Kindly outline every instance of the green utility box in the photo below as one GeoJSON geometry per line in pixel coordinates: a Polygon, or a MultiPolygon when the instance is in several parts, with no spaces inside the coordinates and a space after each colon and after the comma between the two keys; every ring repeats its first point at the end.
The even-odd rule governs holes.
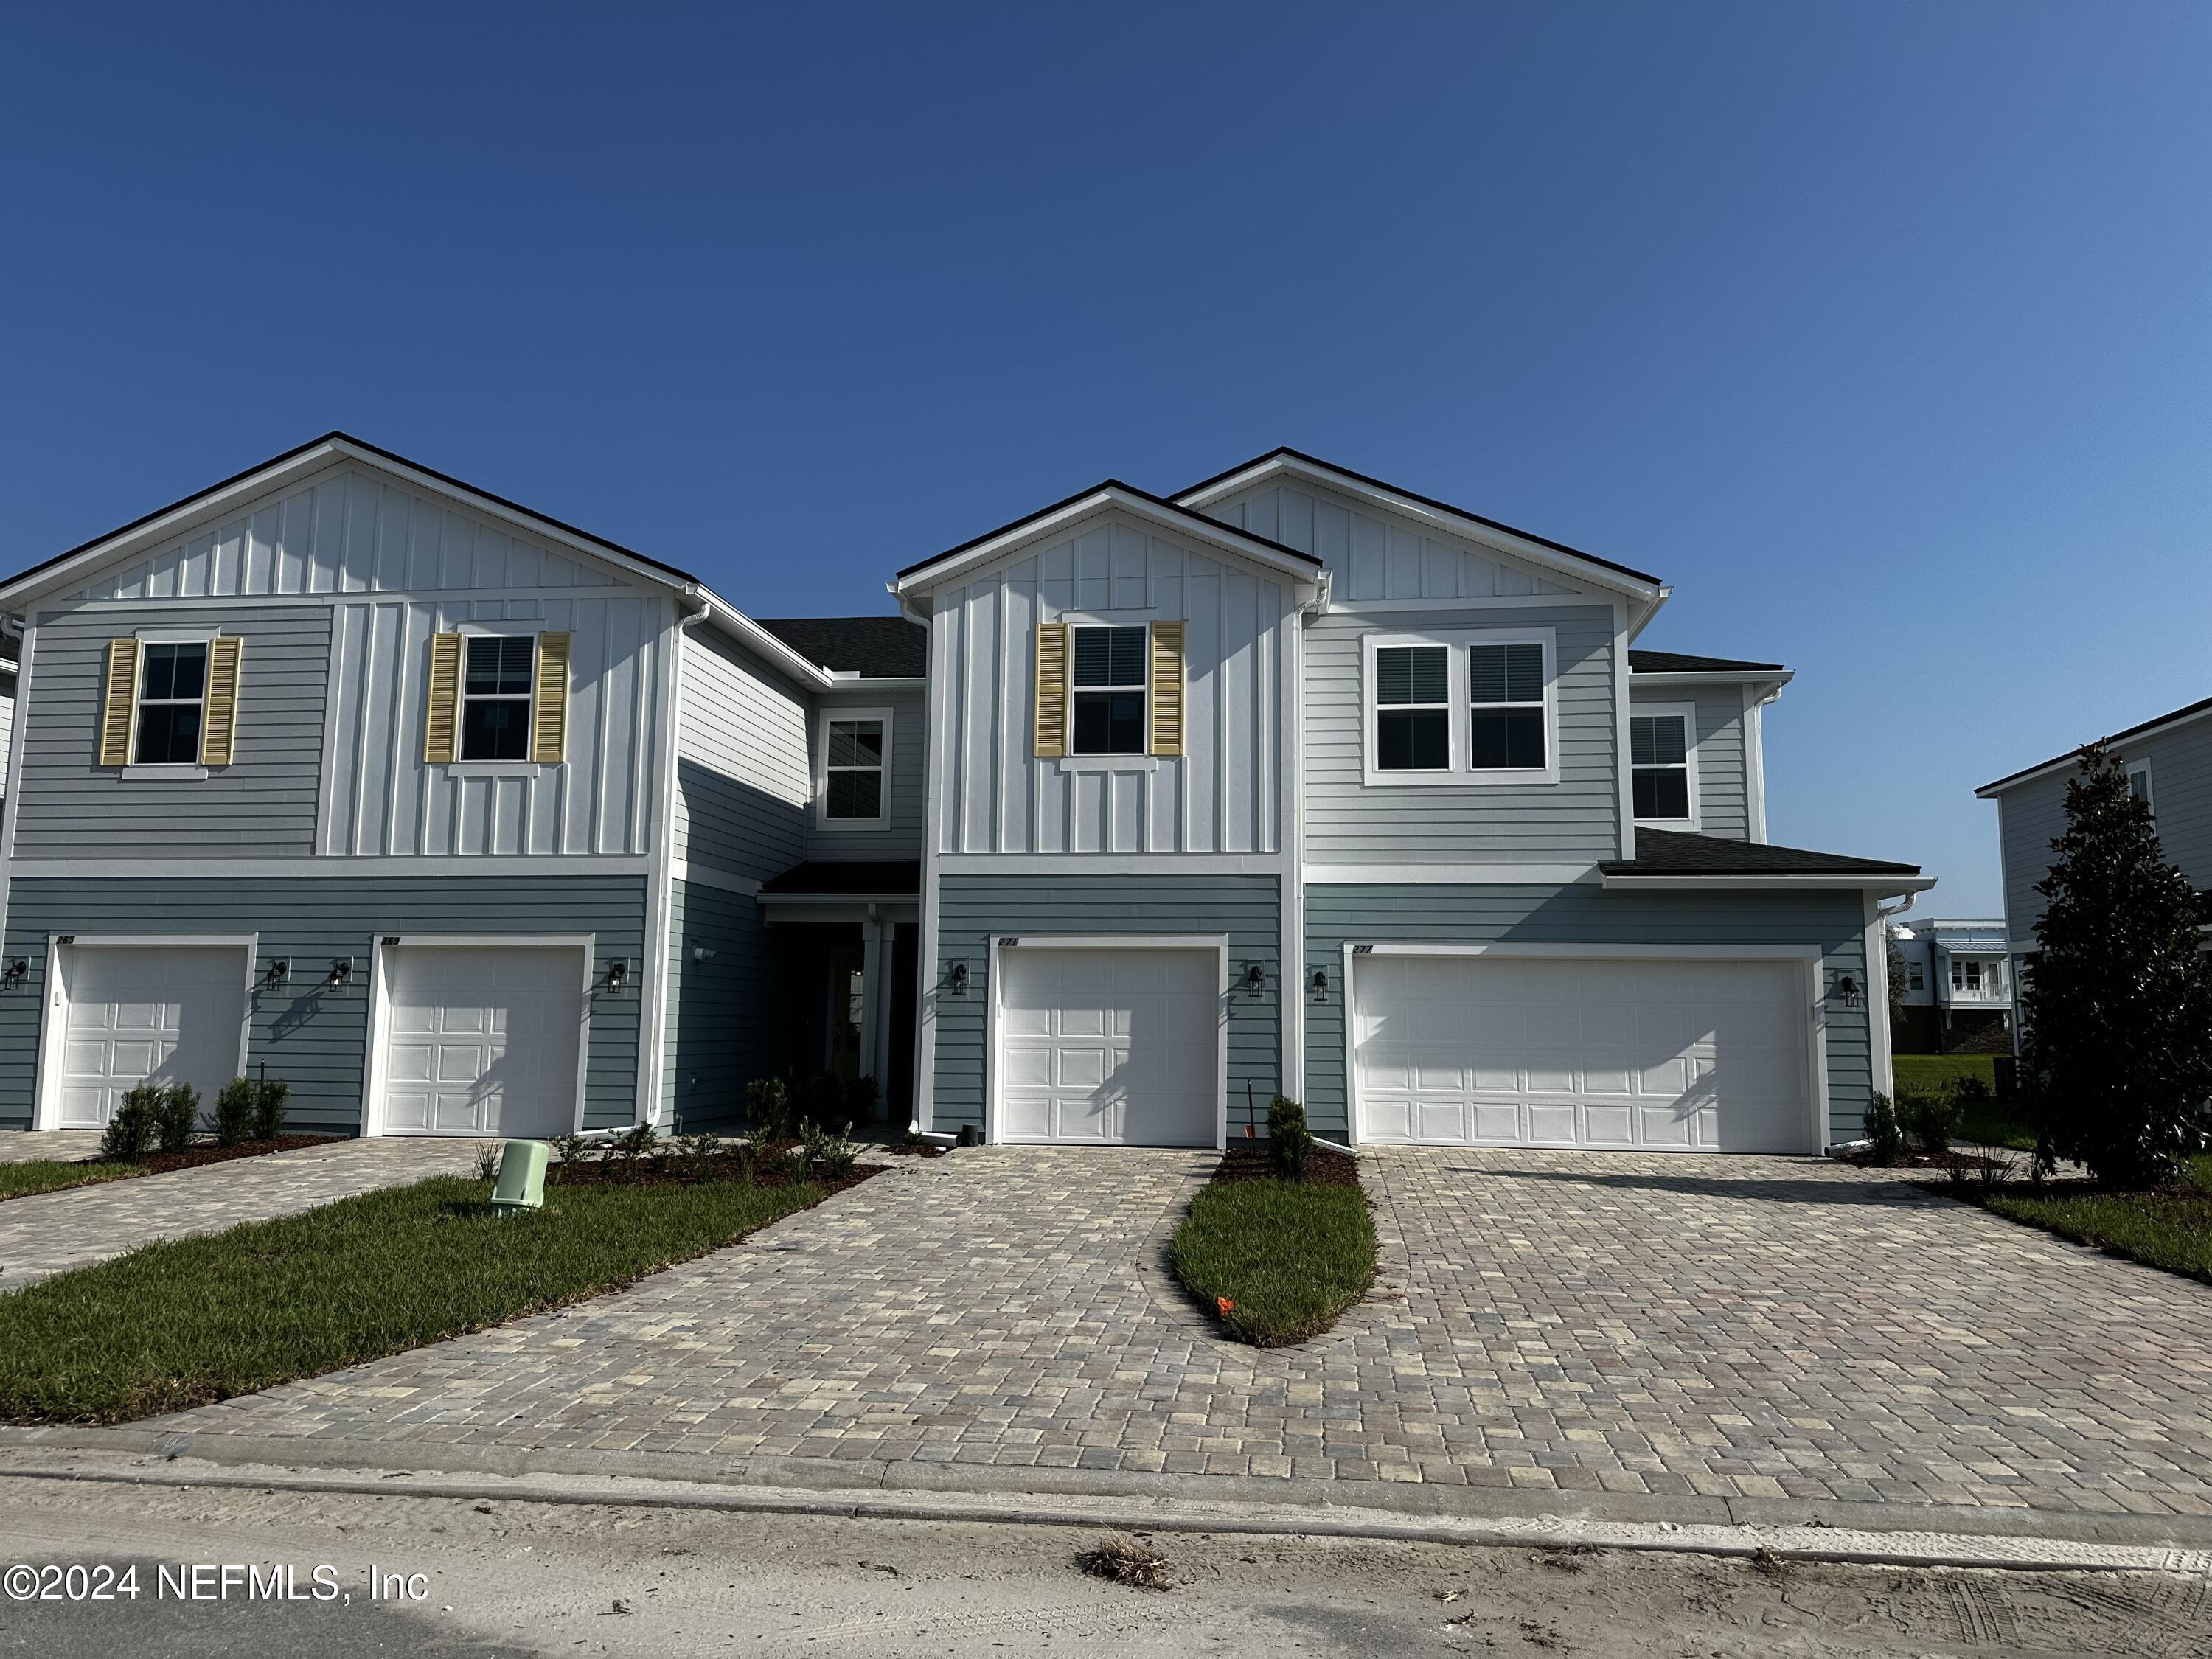
{"type": "Polygon", "coordinates": [[[542,1208],[549,1149],[545,1143],[533,1140],[510,1140],[503,1147],[497,1177],[490,1201],[495,1210],[508,1214],[542,1208]]]}

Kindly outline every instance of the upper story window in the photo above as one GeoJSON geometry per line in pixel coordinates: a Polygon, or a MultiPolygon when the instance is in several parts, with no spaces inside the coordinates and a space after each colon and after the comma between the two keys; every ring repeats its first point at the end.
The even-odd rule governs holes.
{"type": "Polygon", "coordinates": [[[2127,770],[2128,784],[2130,794],[2154,812],[2149,763],[2146,762],[2139,762],[2130,765],[2127,770]]]}
{"type": "Polygon", "coordinates": [[[1686,822],[1692,819],[1691,779],[1690,719],[1686,710],[1632,714],[1631,719],[1632,779],[1634,817],[1640,822],[1686,822]]]}
{"type": "Polygon", "coordinates": [[[1922,963],[1917,961],[1910,961],[1907,965],[1906,976],[1908,990],[1914,992],[1924,991],[1925,987],[1924,970],[1922,963]]]}
{"type": "Polygon", "coordinates": [[[467,636],[462,703],[460,759],[464,761],[522,761],[529,758],[534,636],[467,636]]]}
{"type": "Polygon", "coordinates": [[[148,643],[143,647],[137,726],[131,762],[139,765],[194,764],[199,763],[206,689],[208,644],[204,641],[148,643]]]}
{"type": "Polygon", "coordinates": [[[1381,770],[1447,770],[1450,765],[1450,707],[1449,691],[1449,648],[1443,646],[1381,647],[1375,653],[1376,765],[1381,770]]]}
{"type": "Polygon", "coordinates": [[[1954,992],[1978,995],[1987,990],[1993,993],[1996,988],[1995,964],[1988,964],[1985,975],[1985,964],[1976,959],[1961,959],[1954,957],[1950,964],[1951,985],[1954,992]]]}
{"type": "Polygon", "coordinates": [[[1471,645],[1468,652],[1469,767],[1475,770],[1543,769],[1546,763],[1544,647],[1538,642],[1471,645]]]}
{"type": "Polygon", "coordinates": [[[826,725],[824,810],[827,819],[840,821],[876,821],[884,817],[884,777],[886,755],[885,723],[882,719],[832,719],[826,725]]]}
{"type": "Polygon", "coordinates": [[[1071,753],[1077,755],[1141,755],[1146,752],[1146,627],[1140,625],[1079,625],[1073,628],[1072,700],[1073,710],[1071,753]]]}

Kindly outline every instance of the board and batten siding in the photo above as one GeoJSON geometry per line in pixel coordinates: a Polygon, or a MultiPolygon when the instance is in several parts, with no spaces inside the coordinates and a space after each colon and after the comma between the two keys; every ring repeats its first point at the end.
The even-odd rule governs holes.
{"type": "Polygon", "coordinates": [[[674,610],[665,596],[626,586],[586,596],[536,597],[525,592],[465,597],[348,599],[337,602],[331,742],[321,853],[352,856],[442,855],[644,854],[653,845],[652,767],[661,719],[665,658],[674,610]],[[429,639],[434,633],[471,629],[527,635],[550,631],[570,634],[569,696],[564,760],[559,764],[503,763],[494,772],[423,762],[429,639]]]}
{"type": "Polygon", "coordinates": [[[808,707],[784,679],[726,637],[702,625],[684,633],[684,668],[679,684],[677,744],[678,768],[673,849],[676,860],[708,865],[757,880],[765,879],[802,860],[811,811],[808,707]]]}
{"type": "Polygon", "coordinates": [[[1820,950],[1830,1139],[1856,1138],[1872,1087],[1870,1008],[1848,1008],[1824,993],[1844,974],[1866,985],[1863,901],[1856,891],[1793,895],[1741,893],[1608,893],[1598,886],[1329,884],[1307,888],[1304,979],[1326,970],[1332,989],[1327,1002],[1304,1004],[1305,1105],[1315,1132],[1330,1137],[1350,1132],[1343,950],[1346,944],[1418,941],[1457,945],[1503,943],[1688,945],[1814,945],[1820,950]]]}
{"type": "Polygon", "coordinates": [[[1733,685],[1671,691],[1663,687],[1642,684],[1631,676],[1631,713],[1642,713],[1647,705],[1693,705],[1699,835],[1744,841],[1750,840],[1748,763],[1744,736],[1746,715],[1741,689],[1733,685]]]}
{"type": "Polygon", "coordinates": [[[592,994],[585,1102],[588,1127],[629,1124],[635,1117],[646,880],[641,876],[434,878],[192,878],[186,866],[157,878],[15,878],[9,883],[5,953],[27,958],[30,977],[22,990],[0,997],[0,1127],[27,1127],[32,1117],[41,1010],[46,1000],[48,940],[52,934],[258,934],[258,963],[289,957],[294,971],[283,987],[253,993],[248,1060],[292,1085],[289,1127],[357,1133],[362,1124],[373,942],[382,935],[592,933],[596,964],[620,957],[630,964],[629,983],[620,994],[592,994]],[[351,982],[336,994],[319,988],[332,961],[350,960],[351,982]]]}
{"type": "Polygon", "coordinates": [[[13,849],[17,857],[76,857],[138,853],[299,855],[313,851],[331,655],[331,610],[325,605],[246,605],[182,616],[169,605],[135,605],[38,611],[32,619],[33,647],[13,849]],[[243,637],[234,763],[210,769],[205,779],[156,776],[98,765],[108,643],[143,628],[179,627],[189,622],[243,637]]]}
{"type": "Polygon", "coordinates": [[[1145,935],[1226,934],[1232,979],[1252,960],[1264,964],[1267,992],[1259,1002],[1229,995],[1229,1121],[1231,1138],[1240,1137],[1248,1117],[1247,1091],[1260,1125],[1281,1078],[1281,999],[1297,991],[1282,984],[1280,884],[1274,875],[1133,875],[999,876],[951,873],[940,875],[937,962],[927,975],[935,1023],[933,1121],[940,1133],[984,1123],[990,949],[994,938],[1023,935],[1127,935],[1132,947],[1142,947],[1145,935]],[[937,994],[953,961],[969,964],[969,995],[958,1001],[937,994]]]}
{"type": "Polygon", "coordinates": [[[818,750],[823,714],[833,718],[840,708],[889,708],[891,712],[890,751],[884,785],[889,811],[881,827],[825,829],[809,811],[805,856],[811,860],[919,860],[925,837],[927,696],[921,690],[871,691],[865,681],[821,696],[810,736],[813,764],[818,773],[823,758],[818,750]]]}
{"type": "Polygon", "coordinates": [[[1364,613],[1334,609],[1308,624],[1304,646],[1305,857],[1318,864],[1592,861],[1618,856],[1620,795],[1615,694],[1614,612],[1610,605],[1565,602],[1547,605],[1364,613]],[[1455,634],[1485,629],[1554,630],[1559,781],[1549,784],[1431,783],[1369,787],[1362,772],[1366,718],[1362,641],[1368,634],[1455,634]]]}
{"type": "Polygon", "coordinates": [[[1282,849],[1286,736],[1281,714],[1287,627],[1293,625],[1295,595],[1284,579],[1203,553],[1115,513],[1102,514],[1047,547],[1021,553],[936,594],[931,627],[933,767],[944,782],[939,851],[951,853],[1272,853],[1282,849]],[[1040,758],[1034,756],[1035,627],[1053,622],[1185,623],[1187,747],[1182,757],[1040,758]]]}

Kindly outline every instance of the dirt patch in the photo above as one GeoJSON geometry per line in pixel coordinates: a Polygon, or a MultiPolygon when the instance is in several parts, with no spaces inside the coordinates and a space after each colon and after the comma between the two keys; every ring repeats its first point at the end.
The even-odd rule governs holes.
{"type": "MultiPolygon", "coordinates": [[[[1277,1178],[1278,1173],[1263,1143],[1256,1145],[1233,1146],[1226,1152],[1210,1178],[1216,1182],[1234,1182],[1277,1178]]],[[[1358,1186],[1358,1158],[1317,1146],[1309,1153],[1305,1171],[1305,1180],[1312,1184],[1358,1186]]]]}
{"type": "Polygon", "coordinates": [[[235,1159],[336,1144],[347,1137],[295,1133],[259,1139],[244,1140],[228,1147],[210,1143],[191,1146],[182,1151],[149,1152],[136,1161],[144,1165],[149,1173],[161,1173],[235,1159]]]}

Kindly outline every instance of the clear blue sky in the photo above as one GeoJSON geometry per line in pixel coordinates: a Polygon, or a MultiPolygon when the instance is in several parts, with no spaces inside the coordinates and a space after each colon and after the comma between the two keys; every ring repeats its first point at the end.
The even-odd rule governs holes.
{"type": "Polygon", "coordinates": [[[884,611],[886,573],[1110,474],[1168,491],[1284,441],[1668,578],[1678,592],[1643,644],[1789,661],[1799,675],[1769,720],[1770,830],[1776,841],[1928,864],[1949,915],[1996,907],[1995,812],[1970,793],[1988,778],[2210,692],[2212,7],[2148,5],[1638,5],[406,8],[14,6],[0,23],[7,242],[0,310],[0,562],[16,568],[336,426],[695,570],[756,615],[884,611]]]}

